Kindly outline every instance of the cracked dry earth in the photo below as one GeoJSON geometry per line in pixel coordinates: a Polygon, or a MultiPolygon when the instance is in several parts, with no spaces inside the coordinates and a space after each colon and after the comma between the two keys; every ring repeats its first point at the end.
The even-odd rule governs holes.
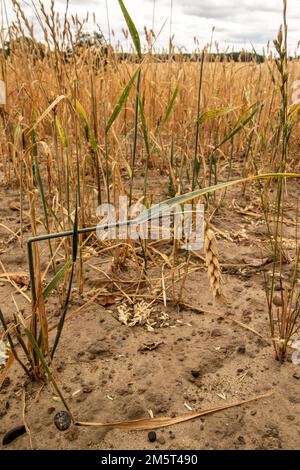
{"type": "MultiPolygon", "coordinates": [[[[118,307],[121,300],[115,299],[105,307],[96,301],[86,306],[66,322],[55,363],[57,380],[76,418],[82,421],[127,421],[142,418],[181,415],[190,411],[222,406],[273,391],[273,396],[177,425],[157,430],[157,442],[149,443],[146,431],[125,431],[71,426],[66,432],[57,431],[53,421],[54,415],[64,409],[50,385],[39,383],[28,384],[19,368],[13,366],[2,386],[0,396],[0,435],[1,441],[6,432],[22,423],[24,384],[26,392],[26,418],[31,434],[33,448],[38,449],[298,449],[300,445],[300,381],[296,378],[300,370],[288,360],[283,366],[275,361],[269,332],[263,273],[271,269],[262,247],[266,241],[266,231],[264,221],[255,208],[257,194],[243,202],[238,192],[230,194],[230,198],[214,220],[214,227],[220,231],[218,235],[220,258],[223,268],[227,305],[213,305],[204,263],[195,256],[191,260],[200,269],[188,276],[184,292],[184,301],[203,310],[204,314],[187,308],[154,303],[152,314],[158,320],[153,332],[142,326],[129,327],[118,322],[118,307]],[[241,326],[236,321],[258,332],[260,336],[241,326]],[[159,328],[160,318],[164,318],[164,323],[159,328]],[[239,201],[240,206],[233,202],[232,197],[239,201]],[[156,349],[146,347],[155,343],[156,349]]],[[[0,226],[0,259],[7,272],[28,271],[26,253],[8,231],[0,226]]],[[[17,189],[2,186],[0,197],[1,222],[14,231],[18,230],[17,189]]],[[[0,280],[0,305],[8,320],[14,311],[12,293],[21,309],[30,314],[30,304],[3,276],[0,280]]],[[[287,248],[292,256],[295,231],[295,206],[299,187],[292,183],[285,235],[291,246],[287,248]]],[[[87,291],[99,285],[99,274],[91,266],[105,268],[110,258],[100,259],[94,255],[89,258],[85,272],[87,291]]],[[[30,439],[25,433],[5,449],[30,449],[30,439]]],[[[59,310],[56,300],[51,298],[47,306],[50,324],[55,324],[59,310]]],[[[121,273],[125,282],[138,276],[133,265],[129,260],[126,272],[121,273]]],[[[74,293],[70,313],[74,313],[84,303],[74,293]]],[[[288,264],[285,268],[287,279],[292,267],[288,264]]],[[[150,292],[145,285],[141,292],[150,292]]]]}

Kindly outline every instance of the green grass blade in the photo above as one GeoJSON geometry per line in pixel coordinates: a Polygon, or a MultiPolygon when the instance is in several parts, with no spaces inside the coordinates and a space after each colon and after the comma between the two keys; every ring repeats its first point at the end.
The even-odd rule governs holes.
{"type": "MultiPolygon", "coordinates": [[[[50,232],[49,220],[48,213],[48,203],[46,199],[43,182],[41,177],[38,160],[38,152],[36,138],[36,132],[33,127],[31,131],[32,147],[32,155],[34,167],[34,177],[37,185],[39,189],[40,195],[42,201],[44,216],[44,224],[46,229],[49,234],[50,232]]],[[[50,240],[48,241],[50,254],[51,259],[53,259],[53,252],[51,242],[50,240]]],[[[53,261],[52,266],[55,274],[55,267],[53,261]]]]}
{"type": "Polygon", "coordinates": [[[200,124],[202,124],[207,120],[213,118],[220,117],[228,114],[238,108],[220,108],[218,109],[210,110],[203,113],[199,118],[197,122],[200,124]]]}
{"type": "Polygon", "coordinates": [[[76,109],[82,121],[85,133],[86,138],[91,144],[93,151],[96,152],[97,148],[97,143],[94,132],[91,126],[85,110],[81,104],[77,99],[76,102],[76,109]]]}
{"type": "Polygon", "coordinates": [[[254,108],[250,115],[244,120],[239,124],[237,124],[233,131],[228,134],[221,143],[219,143],[217,147],[214,149],[216,150],[222,146],[225,143],[231,140],[237,134],[251,121],[254,116],[258,111],[258,109],[259,109],[257,105],[254,105],[253,108],[254,108]]]}
{"type": "Polygon", "coordinates": [[[266,179],[287,178],[295,178],[300,179],[300,174],[294,173],[268,173],[266,174],[256,175],[236,180],[221,183],[205,188],[201,189],[175,197],[171,199],[166,200],[156,205],[152,206],[152,208],[148,210],[143,212],[139,217],[131,221],[128,225],[135,224],[139,224],[147,221],[152,219],[156,216],[160,214],[163,208],[168,206],[169,211],[170,210],[178,205],[184,204],[202,196],[233,186],[247,182],[262,180],[266,179]]]}
{"type": "Polygon", "coordinates": [[[133,189],[133,185],[135,173],[136,161],[137,146],[138,140],[138,126],[139,104],[139,98],[141,79],[141,70],[139,69],[137,77],[136,92],[135,100],[134,115],[134,123],[133,142],[132,149],[131,168],[130,191],[129,201],[129,205],[130,207],[132,203],[133,189]]]}
{"type": "Polygon", "coordinates": [[[178,83],[173,93],[168,105],[167,109],[159,127],[160,127],[160,132],[167,122],[172,111],[174,107],[179,90],[179,86],[178,83]]]}
{"type": "Polygon", "coordinates": [[[69,412],[71,414],[68,406],[55,380],[51,372],[41,351],[38,345],[31,332],[26,328],[24,324],[24,320],[22,321],[24,328],[24,330],[32,347],[39,359],[45,372],[49,379],[52,383],[56,391],[65,407],[69,412]]]}
{"type": "Polygon", "coordinates": [[[76,100],[76,109],[80,117],[87,127],[89,126],[89,121],[85,110],[79,101],[80,100],[76,100]]]}
{"type": "Polygon", "coordinates": [[[124,105],[127,100],[134,83],[139,71],[140,71],[140,67],[139,67],[131,78],[127,85],[125,87],[113,111],[110,117],[107,122],[105,130],[106,134],[120,113],[124,105]]]}
{"type": "Polygon", "coordinates": [[[74,265],[72,262],[72,268],[69,282],[68,289],[63,309],[62,313],[57,326],[57,331],[51,353],[51,360],[54,357],[57,347],[59,343],[62,332],[64,325],[66,315],[68,308],[71,295],[72,286],[74,274],[74,265]]]}
{"type": "Polygon", "coordinates": [[[58,284],[63,277],[64,275],[71,266],[72,265],[72,261],[70,258],[64,265],[56,274],[46,287],[44,290],[44,299],[46,300],[50,295],[53,290],[58,284]]]}
{"type": "Polygon", "coordinates": [[[63,309],[60,319],[57,326],[57,332],[53,346],[51,354],[51,359],[53,359],[56,350],[61,336],[64,325],[65,319],[69,304],[71,295],[73,279],[74,275],[74,269],[77,257],[78,249],[78,213],[77,200],[76,202],[76,206],[74,222],[73,233],[73,241],[72,264],[72,268],[69,283],[68,289],[63,309]]]}
{"type": "Polygon", "coordinates": [[[56,117],[55,120],[56,125],[59,136],[62,144],[64,148],[68,148],[69,145],[68,142],[67,136],[65,130],[62,125],[58,117],[56,117]]]}
{"type": "Polygon", "coordinates": [[[141,215],[134,219],[129,221],[107,224],[97,227],[97,231],[126,225],[129,226],[141,224],[154,219],[163,215],[164,211],[172,211],[176,206],[187,203],[195,199],[220,190],[240,184],[253,181],[266,180],[280,178],[293,178],[300,179],[300,174],[294,173],[266,173],[268,174],[255,175],[236,180],[221,183],[205,188],[193,191],[164,201],[156,205],[152,206],[152,208],[144,211],[141,215]]]}
{"type": "Polygon", "coordinates": [[[174,138],[172,138],[170,154],[170,171],[168,189],[168,194],[171,198],[175,197],[176,191],[174,183],[174,138]]]}
{"type": "Polygon", "coordinates": [[[144,201],[146,204],[147,195],[148,177],[148,173],[150,157],[151,153],[150,148],[148,132],[147,123],[145,115],[143,102],[140,97],[141,96],[138,96],[139,104],[139,110],[141,118],[141,123],[143,138],[145,146],[146,154],[145,164],[144,175],[144,201]]]}
{"type": "Polygon", "coordinates": [[[141,119],[142,132],[145,146],[146,152],[148,156],[150,153],[150,148],[149,141],[147,124],[144,110],[144,106],[140,96],[138,96],[139,104],[139,108],[141,119]]]}
{"type": "Polygon", "coordinates": [[[141,43],[138,31],[126,8],[124,3],[123,0],[118,0],[124,17],[126,22],[133,42],[138,56],[141,60],[142,55],[141,48],[141,43]]]}
{"type": "Polygon", "coordinates": [[[44,214],[45,221],[45,225],[48,232],[49,232],[48,206],[47,200],[46,200],[44,188],[40,172],[38,160],[38,155],[36,139],[36,134],[34,129],[33,128],[31,132],[32,148],[32,154],[34,166],[34,175],[37,186],[38,186],[42,202],[44,214]]]}
{"type": "Polygon", "coordinates": [[[74,221],[73,232],[73,242],[72,259],[73,263],[75,263],[77,258],[78,250],[78,211],[77,202],[76,200],[76,205],[74,221]]]}

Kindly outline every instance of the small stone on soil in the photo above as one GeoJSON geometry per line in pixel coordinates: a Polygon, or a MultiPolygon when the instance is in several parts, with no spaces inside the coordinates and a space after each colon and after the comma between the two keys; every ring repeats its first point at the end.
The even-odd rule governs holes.
{"type": "Polygon", "coordinates": [[[161,435],[158,439],[159,444],[164,445],[166,442],[165,438],[162,436],[161,435]]]}
{"type": "Polygon", "coordinates": [[[211,332],[211,337],[221,337],[222,335],[222,334],[221,330],[216,328],[217,329],[213,329],[211,332]]]}
{"type": "Polygon", "coordinates": [[[198,370],[192,370],[191,373],[194,378],[198,378],[200,375],[200,371],[198,370]]]}
{"type": "Polygon", "coordinates": [[[154,442],[156,441],[156,432],[152,431],[151,430],[148,434],[148,438],[149,442],[153,443],[154,442]]]}
{"type": "Polygon", "coordinates": [[[296,380],[300,380],[300,373],[296,372],[295,374],[294,372],[293,378],[298,379],[296,380]]]}
{"type": "Polygon", "coordinates": [[[64,411],[59,411],[61,412],[56,413],[54,417],[54,423],[58,430],[59,429],[60,431],[64,431],[66,430],[70,427],[71,423],[71,418],[68,412],[64,411]]]}

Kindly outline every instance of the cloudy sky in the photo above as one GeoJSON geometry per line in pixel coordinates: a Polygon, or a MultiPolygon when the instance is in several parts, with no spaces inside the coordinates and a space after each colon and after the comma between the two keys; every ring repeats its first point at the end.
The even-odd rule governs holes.
{"type": "MultiPolygon", "coordinates": [[[[218,42],[222,51],[228,46],[238,49],[244,48],[251,49],[251,42],[260,53],[263,47],[276,36],[278,28],[282,21],[282,0],[124,0],[127,7],[144,40],[144,26],[151,30],[154,21],[154,30],[156,34],[164,27],[156,43],[157,47],[167,47],[169,35],[171,30],[176,46],[191,50],[195,48],[194,38],[196,37],[201,47],[210,42],[212,29],[215,28],[214,41],[218,42]],[[171,3],[173,6],[171,15],[171,3]]],[[[109,38],[108,20],[110,25],[110,35],[112,44],[120,40],[124,46],[126,42],[122,33],[122,28],[126,26],[117,0],[69,0],[69,13],[85,16],[88,11],[96,14],[96,18],[106,38],[109,38]],[[106,4],[108,5],[108,19],[107,21],[106,4]],[[115,31],[113,36],[111,30],[115,31]]],[[[289,44],[290,53],[294,52],[300,39],[300,0],[288,0],[289,44]]],[[[19,0],[24,7],[29,18],[33,19],[33,12],[30,6],[31,0],[19,0]]],[[[57,11],[63,13],[66,6],[66,0],[55,0],[57,11]]],[[[6,0],[9,18],[13,17],[11,0],[6,0]]],[[[45,0],[44,2],[48,7],[51,0],[45,0]]]]}

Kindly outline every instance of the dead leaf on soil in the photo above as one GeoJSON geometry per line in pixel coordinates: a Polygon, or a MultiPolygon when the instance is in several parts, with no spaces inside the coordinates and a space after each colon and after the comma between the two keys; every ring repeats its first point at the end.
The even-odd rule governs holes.
{"type": "Polygon", "coordinates": [[[22,287],[29,287],[29,280],[26,278],[19,276],[13,276],[9,278],[16,283],[18,285],[22,287]]]}
{"type": "Polygon", "coordinates": [[[113,305],[117,302],[116,301],[111,295],[106,295],[108,296],[103,296],[99,298],[98,299],[97,301],[100,305],[104,307],[109,305],[113,305]]]}
{"type": "Polygon", "coordinates": [[[144,419],[125,422],[105,423],[82,422],[80,421],[73,423],[78,426],[102,427],[107,428],[127,430],[127,431],[156,429],[166,427],[184,422],[206,415],[232,408],[238,406],[244,405],[261,399],[267,398],[273,395],[275,393],[272,391],[265,394],[257,396],[251,399],[234,403],[232,404],[219,407],[212,408],[198,412],[194,412],[183,415],[173,418],[168,417],[164,417],[149,419],[144,419]]]}

